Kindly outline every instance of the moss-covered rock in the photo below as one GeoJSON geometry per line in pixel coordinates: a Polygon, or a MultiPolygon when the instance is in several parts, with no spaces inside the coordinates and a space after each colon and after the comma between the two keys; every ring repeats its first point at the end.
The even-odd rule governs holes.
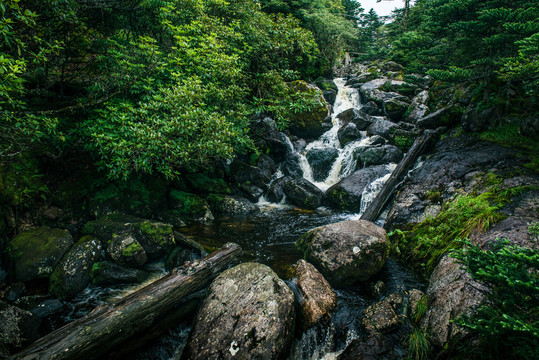
{"type": "Polygon", "coordinates": [[[145,271],[126,267],[107,261],[94,263],[90,272],[91,281],[95,285],[104,286],[120,284],[124,284],[139,283],[145,280],[150,275],[145,271]]]}
{"type": "Polygon", "coordinates": [[[242,197],[232,196],[216,194],[211,194],[206,198],[212,210],[218,213],[231,216],[235,215],[252,213],[258,211],[257,207],[247,199],[242,197]]]}
{"type": "Polygon", "coordinates": [[[13,239],[9,244],[7,248],[7,256],[14,269],[14,276],[15,280],[24,282],[37,278],[48,278],[52,273],[54,268],[60,259],[73,243],[73,239],[69,231],[60,229],[52,229],[46,225],[35,230],[22,232],[13,239]]]}
{"type": "Polygon", "coordinates": [[[296,92],[317,92],[319,95],[319,105],[310,111],[298,112],[291,120],[288,128],[291,134],[295,135],[301,138],[310,139],[314,139],[320,136],[324,131],[322,125],[325,119],[328,115],[328,110],[322,91],[311,85],[303,81],[295,81],[290,85],[296,92]]]}
{"type": "Polygon", "coordinates": [[[59,263],[55,268],[51,276],[49,289],[50,293],[62,298],[75,295],[84,289],[90,282],[90,272],[93,264],[102,257],[102,250],[100,240],[92,236],[84,236],[63,256],[59,263]]]}
{"type": "Polygon", "coordinates": [[[172,226],[169,224],[151,221],[144,221],[133,224],[137,231],[139,242],[147,253],[150,259],[162,257],[166,255],[175,245],[175,239],[172,226]]]}
{"type": "Polygon", "coordinates": [[[203,223],[210,223],[214,218],[207,201],[197,195],[176,190],[172,190],[168,195],[170,209],[174,211],[183,219],[188,222],[203,223]]]}
{"type": "Polygon", "coordinates": [[[125,234],[113,235],[113,236],[107,248],[107,253],[113,261],[121,265],[136,267],[142,266],[148,259],[148,255],[132,233],[123,233],[125,234]]]}
{"type": "Polygon", "coordinates": [[[299,207],[305,209],[315,209],[321,205],[322,195],[323,197],[323,192],[314,185],[305,179],[301,178],[295,179],[290,178],[284,185],[284,192],[290,202],[299,207]]]}

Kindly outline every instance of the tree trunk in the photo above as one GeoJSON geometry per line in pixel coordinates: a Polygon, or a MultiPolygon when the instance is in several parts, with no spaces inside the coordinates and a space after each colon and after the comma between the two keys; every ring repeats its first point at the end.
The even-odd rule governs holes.
{"type": "Polygon", "coordinates": [[[425,130],[422,135],[418,137],[406,155],[397,166],[372,203],[367,208],[361,217],[361,220],[374,221],[376,220],[393,193],[399,180],[415,162],[416,159],[423,153],[429,142],[434,137],[435,132],[431,130],[425,130]]]}
{"type": "Polygon", "coordinates": [[[88,315],[64,326],[40,339],[21,352],[9,359],[96,359],[109,352],[135,335],[139,336],[138,340],[142,340],[152,326],[168,319],[172,316],[178,318],[195,309],[200,297],[196,293],[208,286],[215,277],[229,266],[241,253],[241,248],[233,243],[228,243],[219,250],[192,264],[175,269],[170,273],[162,278],[112,304],[96,308],[88,315]]]}

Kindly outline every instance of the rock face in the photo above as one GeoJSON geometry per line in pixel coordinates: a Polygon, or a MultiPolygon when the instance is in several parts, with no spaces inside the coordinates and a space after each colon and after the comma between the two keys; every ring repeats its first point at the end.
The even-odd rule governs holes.
{"type": "Polygon", "coordinates": [[[6,356],[24,347],[39,338],[39,330],[40,321],[39,317],[28,311],[19,308],[2,301],[0,301],[0,357],[6,356]]]}
{"type": "Polygon", "coordinates": [[[19,233],[9,244],[7,250],[7,255],[10,263],[14,265],[15,275],[15,280],[24,282],[37,278],[44,278],[49,277],[57,263],[64,254],[71,246],[73,243],[72,235],[66,230],[54,229],[44,226],[35,230],[19,233]]]}
{"type": "Polygon", "coordinates": [[[313,148],[307,152],[306,157],[310,165],[313,170],[313,179],[316,181],[322,181],[326,179],[336,158],[338,157],[339,153],[338,149],[332,148],[325,149],[313,148]]]}
{"type": "Polygon", "coordinates": [[[429,333],[432,344],[438,347],[443,347],[451,337],[458,335],[462,330],[452,321],[464,314],[470,314],[471,310],[476,307],[483,301],[486,288],[478,282],[474,281],[468,273],[457,263],[455,259],[445,256],[440,262],[434,270],[429,280],[429,285],[426,292],[429,299],[429,306],[427,311],[420,323],[422,328],[429,333]]]}
{"type": "Polygon", "coordinates": [[[291,203],[301,208],[306,209],[315,209],[320,206],[322,197],[324,193],[313,184],[303,178],[299,178],[297,179],[292,179],[288,181],[284,184],[284,192],[291,203]]]}
{"type": "Polygon", "coordinates": [[[188,343],[183,354],[183,359],[274,359],[285,358],[291,340],[293,336],[294,318],[294,295],[288,286],[267,266],[255,263],[243,263],[224,272],[216,278],[210,287],[208,296],[204,302],[195,320],[188,343]]]}
{"type": "Polygon", "coordinates": [[[325,317],[329,317],[331,312],[334,310],[337,304],[337,298],[335,293],[328,282],[314,266],[304,260],[299,260],[292,268],[291,275],[295,278],[295,282],[299,291],[300,298],[299,302],[301,322],[304,329],[308,329],[315,324],[321,319],[325,317]]]}
{"type": "Polygon", "coordinates": [[[52,273],[50,280],[50,292],[60,297],[67,297],[75,295],[84,289],[91,282],[90,274],[93,264],[101,258],[102,254],[101,242],[97,238],[90,236],[84,236],[64,255],[52,273]]]}
{"type": "Polygon", "coordinates": [[[304,258],[317,267],[333,287],[346,287],[358,281],[365,281],[375,274],[382,268],[389,253],[389,244],[385,230],[368,221],[359,220],[340,222],[316,228],[303,235],[296,243],[296,247],[304,254],[304,258]]]}
{"type": "Polygon", "coordinates": [[[368,185],[376,179],[382,177],[390,172],[385,165],[378,165],[358,170],[352,174],[331,187],[326,191],[324,201],[328,206],[335,209],[354,212],[358,212],[360,208],[363,192],[368,185]]]}

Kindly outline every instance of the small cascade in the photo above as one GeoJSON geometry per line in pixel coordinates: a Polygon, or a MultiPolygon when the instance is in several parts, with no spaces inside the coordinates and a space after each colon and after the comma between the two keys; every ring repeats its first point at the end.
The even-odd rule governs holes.
{"type": "Polygon", "coordinates": [[[366,187],[364,188],[361,199],[360,212],[358,213],[363,214],[367,208],[374,200],[382,188],[385,183],[389,178],[397,165],[395,164],[389,164],[385,166],[388,169],[389,173],[375,180],[366,187]]]}

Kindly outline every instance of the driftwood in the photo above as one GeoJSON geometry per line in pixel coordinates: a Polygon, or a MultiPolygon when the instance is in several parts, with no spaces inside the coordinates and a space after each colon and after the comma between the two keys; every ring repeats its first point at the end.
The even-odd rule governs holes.
{"type": "Polygon", "coordinates": [[[199,292],[210,284],[216,276],[228,267],[241,253],[241,248],[233,243],[228,243],[221,249],[190,265],[175,269],[169,274],[160,279],[112,304],[97,308],[86,316],[62,327],[40,339],[18,354],[13,355],[10,359],[97,359],[108,353],[134,336],[138,336],[140,342],[147,335],[146,330],[151,329],[153,325],[175,318],[187,315],[195,309],[200,300],[199,292]]]}
{"type": "Polygon", "coordinates": [[[406,155],[397,166],[372,203],[367,208],[361,217],[361,220],[374,221],[376,220],[391,197],[399,181],[408,170],[415,162],[418,157],[422,154],[432,138],[435,136],[435,132],[431,130],[425,130],[422,135],[417,138],[406,155]]]}

